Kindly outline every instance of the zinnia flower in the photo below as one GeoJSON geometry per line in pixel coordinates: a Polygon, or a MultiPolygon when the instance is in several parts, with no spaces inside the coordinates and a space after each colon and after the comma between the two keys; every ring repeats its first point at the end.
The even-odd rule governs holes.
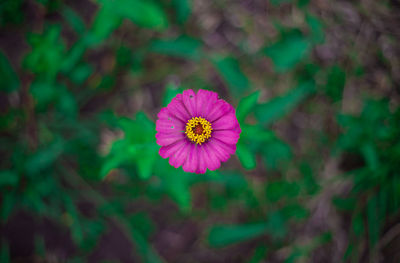
{"type": "Polygon", "coordinates": [[[218,98],[218,94],[214,92],[200,89],[196,94],[193,90],[189,89],[178,95],[164,108],[159,112],[156,127],[157,132],[156,137],[158,145],[162,146],[159,151],[162,158],[169,158],[169,163],[176,168],[182,166],[183,170],[187,172],[198,173],[205,173],[207,168],[210,170],[215,170],[219,168],[222,162],[227,161],[236,150],[236,144],[240,136],[241,130],[235,114],[235,110],[230,104],[223,100],[218,98]]]}

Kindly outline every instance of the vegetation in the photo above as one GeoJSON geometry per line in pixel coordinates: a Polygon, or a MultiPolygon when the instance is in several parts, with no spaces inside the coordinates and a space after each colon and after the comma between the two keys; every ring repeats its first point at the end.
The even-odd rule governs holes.
{"type": "Polygon", "coordinates": [[[359,1],[259,0],[243,1],[159,0],[105,0],[87,1],[45,0],[3,0],[0,4],[0,212],[1,262],[288,262],[397,262],[400,257],[400,127],[399,6],[396,1],[359,1]],[[235,107],[242,131],[236,154],[218,170],[201,175],[186,173],[172,167],[158,155],[159,146],[155,142],[155,122],[157,114],[175,95],[188,88],[213,90],[235,107]]]}

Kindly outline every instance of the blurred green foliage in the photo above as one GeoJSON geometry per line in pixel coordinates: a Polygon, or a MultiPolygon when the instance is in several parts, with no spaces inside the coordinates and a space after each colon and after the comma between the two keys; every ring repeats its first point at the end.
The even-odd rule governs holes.
{"type": "MultiPolygon", "coordinates": [[[[163,262],[169,260],[155,247],[157,234],[163,231],[159,220],[192,221],[197,224],[196,241],[216,253],[222,250],[241,246],[252,248],[233,262],[311,262],[315,252],[332,243],[337,233],[329,228],[310,232],[304,241],[300,233],[312,223],[319,210],[313,204],[325,199],[326,210],[333,205],[335,213],[348,219],[346,251],[342,259],[347,262],[359,262],[365,253],[373,259],[382,247],[382,237],[399,215],[400,197],[400,110],[386,98],[373,99],[372,95],[365,96],[360,114],[347,114],[341,107],[345,100],[344,93],[348,80],[363,76],[339,62],[324,64],[314,58],[313,51],[325,41],[325,23],[310,10],[308,1],[273,0],[271,8],[289,5],[305,19],[299,26],[274,22],[276,35],[264,40],[259,50],[250,52],[242,46],[222,49],[211,45],[204,39],[192,18],[194,3],[190,0],[157,1],[99,0],[85,5],[96,5],[90,20],[83,12],[66,1],[25,1],[5,0],[0,5],[0,25],[4,28],[21,25],[27,21],[26,8],[37,8],[46,13],[36,25],[22,27],[26,47],[16,51],[24,55],[20,60],[10,61],[11,55],[6,50],[0,53],[0,81],[2,102],[0,115],[1,193],[1,222],[4,227],[22,210],[35,217],[59,223],[67,232],[78,252],[66,256],[69,262],[84,262],[101,245],[101,241],[113,225],[117,225],[131,245],[133,253],[141,262],[163,262]],[[155,120],[157,112],[177,94],[188,88],[204,88],[216,90],[235,107],[242,131],[236,155],[219,170],[201,175],[188,174],[172,167],[158,155],[159,148],[155,142],[155,120]],[[332,134],[323,127],[318,131],[310,120],[305,131],[291,130],[307,114],[318,117],[327,114],[324,105],[329,107],[333,125],[338,130],[332,134]],[[323,173],[329,160],[337,160],[337,172],[323,173]],[[342,183],[346,185],[346,191],[335,192],[330,187],[342,183]],[[266,61],[271,72],[260,72],[256,67],[266,61]],[[93,208],[89,215],[83,205],[86,201],[93,208]],[[154,209],[161,209],[163,216],[157,219],[154,209]]],[[[35,255],[45,259],[49,245],[39,234],[35,241],[35,255]]],[[[0,262],[10,262],[11,258],[9,240],[2,236],[0,262]]],[[[197,262],[194,255],[189,262],[197,262]]]]}

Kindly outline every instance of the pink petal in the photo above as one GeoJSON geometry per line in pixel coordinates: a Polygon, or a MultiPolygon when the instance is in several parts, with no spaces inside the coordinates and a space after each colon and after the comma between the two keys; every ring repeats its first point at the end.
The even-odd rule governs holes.
{"type": "Polygon", "coordinates": [[[194,143],[190,143],[190,148],[189,153],[185,162],[182,167],[185,172],[188,172],[195,173],[196,170],[198,165],[198,152],[194,143]]]}
{"type": "Polygon", "coordinates": [[[208,114],[207,115],[207,120],[213,123],[214,122],[223,116],[224,116],[230,113],[234,113],[234,110],[232,106],[223,100],[219,99],[216,103],[213,104],[208,114]]]}
{"type": "Polygon", "coordinates": [[[208,143],[208,145],[211,153],[212,151],[218,159],[222,162],[224,162],[228,160],[230,156],[225,150],[218,146],[210,143],[208,143]]]}
{"type": "Polygon", "coordinates": [[[179,132],[169,133],[164,133],[158,132],[156,135],[156,143],[161,146],[166,146],[176,142],[185,138],[185,137],[184,133],[179,132]]]}
{"type": "Polygon", "coordinates": [[[198,155],[198,166],[196,170],[197,175],[198,174],[202,174],[206,172],[207,166],[206,160],[205,158],[204,147],[198,145],[197,148],[198,152],[197,157],[198,155]]]}
{"type": "Polygon", "coordinates": [[[236,144],[238,141],[240,137],[240,134],[235,131],[231,130],[217,130],[212,132],[212,137],[217,139],[227,144],[236,144]]]}
{"type": "Polygon", "coordinates": [[[186,123],[178,118],[175,114],[173,114],[169,111],[167,107],[164,108],[163,107],[157,115],[158,119],[163,120],[171,120],[175,122],[180,123],[183,125],[187,124],[186,123]]]}
{"type": "Polygon", "coordinates": [[[182,94],[178,94],[175,98],[174,97],[170,103],[169,103],[167,107],[170,112],[175,114],[177,118],[179,118],[182,122],[186,123],[191,117],[191,116],[183,103],[182,98],[182,94]]]}
{"type": "Polygon", "coordinates": [[[193,117],[197,116],[196,101],[196,96],[193,90],[189,89],[190,90],[185,90],[182,95],[182,100],[184,105],[189,113],[191,117],[193,117]]]}
{"type": "Polygon", "coordinates": [[[215,92],[201,89],[197,92],[196,98],[197,114],[200,117],[206,117],[208,112],[212,109],[211,108],[217,100],[219,95],[215,92]]]}
{"type": "Polygon", "coordinates": [[[236,144],[228,144],[223,142],[216,138],[214,138],[214,144],[219,146],[225,150],[227,152],[232,155],[233,154],[236,152],[236,144]]]}
{"type": "Polygon", "coordinates": [[[158,119],[156,122],[156,130],[160,132],[166,133],[175,132],[181,132],[185,130],[185,126],[181,121],[177,121],[165,119],[158,119]]]}
{"type": "Polygon", "coordinates": [[[208,144],[212,151],[213,150],[215,154],[218,157],[222,163],[228,160],[231,154],[235,153],[236,149],[236,145],[228,145],[225,143],[213,137],[207,144],[208,144]]]}
{"type": "Polygon", "coordinates": [[[173,167],[177,168],[183,165],[184,162],[186,161],[187,157],[189,154],[190,147],[189,147],[191,143],[186,140],[183,140],[183,146],[178,150],[170,157],[169,162],[173,167]]]}
{"type": "Polygon", "coordinates": [[[234,129],[238,124],[237,118],[236,118],[235,114],[232,113],[230,114],[223,116],[212,123],[212,126],[213,130],[221,130],[234,129]]]}
{"type": "Polygon", "coordinates": [[[179,150],[183,147],[185,146],[185,140],[180,140],[175,143],[165,146],[161,147],[159,151],[159,153],[162,158],[166,158],[170,157],[175,154],[179,150]]]}
{"type": "Polygon", "coordinates": [[[221,163],[216,155],[213,150],[209,147],[208,143],[202,145],[202,152],[200,153],[203,157],[204,161],[207,166],[207,168],[211,171],[218,169],[221,165],[221,163]]]}
{"type": "Polygon", "coordinates": [[[238,133],[239,135],[241,133],[241,129],[239,123],[238,124],[233,130],[234,131],[238,133]]]}

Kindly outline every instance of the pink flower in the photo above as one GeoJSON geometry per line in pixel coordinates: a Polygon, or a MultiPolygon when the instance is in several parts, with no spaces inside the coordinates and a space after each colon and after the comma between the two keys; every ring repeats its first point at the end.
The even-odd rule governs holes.
{"type": "Polygon", "coordinates": [[[157,132],[156,137],[158,145],[162,146],[159,151],[162,158],[169,158],[169,163],[176,168],[182,166],[183,170],[187,172],[198,173],[205,173],[207,168],[212,171],[218,169],[222,162],[227,161],[236,150],[236,144],[240,136],[241,130],[235,114],[235,110],[230,104],[223,100],[218,98],[218,94],[214,92],[200,89],[196,94],[193,90],[189,89],[178,95],[164,108],[159,112],[156,127],[157,132]]]}

